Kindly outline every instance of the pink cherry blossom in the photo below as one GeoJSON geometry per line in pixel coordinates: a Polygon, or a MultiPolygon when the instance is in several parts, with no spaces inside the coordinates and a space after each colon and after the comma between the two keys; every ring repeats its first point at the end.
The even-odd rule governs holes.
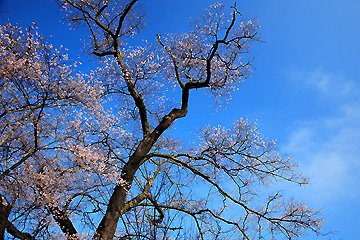
{"type": "Polygon", "coordinates": [[[246,119],[235,121],[232,127],[206,126],[197,133],[193,144],[189,146],[169,133],[172,125],[181,118],[189,116],[190,94],[204,94],[197,88],[206,90],[217,103],[231,100],[231,93],[237,90],[241,82],[251,75],[252,67],[249,53],[254,42],[260,41],[257,20],[245,20],[235,5],[230,9],[219,3],[210,6],[203,15],[191,21],[191,31],[180,34],[158,35],[152,44],[146,41],[137,46],[132,46],[130,39],[141,32],[144,22],[144,15],[136,0],[57,0],[74,29],[81,23],[90,31],[86,48],[98,58],[98,68],[82,74],[78,69],[79,62],[71,62],[63,47],[56,49],[37,33],[36,24],[24,29],[7,23],[0,26],[0,143],[1,157],[0,180],[1,214],[0,233],[20,239],[120,239],[254,239],[283,237],[293,240],[309,230],[319,233],[323,223],[319,212],[308,207],[303,203],[289,200],[278,192],[267,191],[276,181],[285,181],[301,185],[307,184],[307,180],[296,170],[296,163],[276,151],[276,142],[263,136],[252,122],[246,119]]]}

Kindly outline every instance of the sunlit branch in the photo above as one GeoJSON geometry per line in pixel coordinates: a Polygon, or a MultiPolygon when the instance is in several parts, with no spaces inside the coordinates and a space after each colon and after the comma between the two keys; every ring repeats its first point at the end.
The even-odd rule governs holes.
{"type": "Polygon", "coordinates": [[[163,221],[164,217],[164,213],[160,206],[159,205],[154,197],[150,195],[150,192],[147,197],[154,206],[157,211],[160,215],[159,218],[154,220],[154,224],[159,224],[163,221]]]}
{"type": "Polygon", "coordinates": [[[151,198],[150,193],[149,191],[155,180],[157,176],[161,169],[161,165],[159,165],[153,176],[150,178],[148,180],[141,193],[132,199],[126,202],[125,202],[120,214],[122,215],[127,212],[131,210],[133,208],[137,206],[144,200],[148,198],[151,198]]]}
{"type": "Polygon", "coordinates": [[[119,19],[119,22],[115,33],[112,32],[111,29],[100,22],[99,17],[102,11],[107,7],[107,3],[104,4],[102,8],[98,11],[95,17],[92,17],[92,15],[82,7],[75,3],[70,0],[65,0],[70,4],[84,14],[85,20],[89,28],[91,33],[94,40],[95,47],[94,48],[93,54],[100,57],[102,56],[113,55],[116,59],[123,73],[123,76],[127,86],[130,94],[134,100],[135,104],[138,108],[141,120],[143,132],[144,136],[152,132],[148,121],[147,110],[142,96],[138,92],[129,72],[123,60],[123,56],[120,52],[118,41],[119,34],[121,30],[123,22],[137,0],[132,0],[125,8],[119,19]],[[99,52],[98,50],[107,42],[98,45],[96,36],[94,32],[88,19],[87,18],[91,19],[92,21],[104,31],[111,36],[113,43],[112,50],[103,51],[99,52]]]}

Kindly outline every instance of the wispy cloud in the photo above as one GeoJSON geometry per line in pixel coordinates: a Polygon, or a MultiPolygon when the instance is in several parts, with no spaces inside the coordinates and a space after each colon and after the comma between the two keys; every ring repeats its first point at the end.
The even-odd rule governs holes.
{"type": "Polygon", "coordinates": [[[307,86],[312,88],[318,91],[319,93],[328,97],[339,97],[357,94],[354,90],[357,88],[355,81],[350,79],[346,78],[342,72],[334,72],[326,71],[323,67],[319,67],[310,71],[306,71],[295,69],[291,70],[290,76],[292,80],[297,82],[297,85],[307,86]]]}
{"type": "Polygon", "coordinates": [[[314,120],[310,115],[292,124],[285,152],[286,151],[292,153],[297,161],[301,163],[301,170],[306,175],[310,177],[310,186],[307,188],[313,193],[312,200],[323,201],[336,201],[342,198],[355,197],[360,197],[360,100],[359,96],[360,88],[353,80],[348,79],[339,73],[332,73],[321,68],[318,68],[310,72],[292,71],[292,79],[302,83],[304,88],[312,87],[320,95],[331,102],[337,101],[339,103],[332,107],[337,110],[314,120]]]}
{"type": "Polygon", "coordinates": [[[360,175],[358,174],[360,171],[360,106],[347,106],[342,110],[343,115],[338,117],[320,119],[307,122],[299,122],[293,128],[289,138],[289,143],[285,150],[291,152],[294,156],[301,164],[301,170],[305,175],[310,177],[310,185],[308,189],[315,194],[312,195],[313,200],[324,201],[337,200],[346,197],[359,197],[360,191],[360,175]]]}

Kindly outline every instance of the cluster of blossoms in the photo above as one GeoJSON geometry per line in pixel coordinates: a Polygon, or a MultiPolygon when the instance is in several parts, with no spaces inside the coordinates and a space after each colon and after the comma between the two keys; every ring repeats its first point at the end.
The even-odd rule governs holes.
{"type": "MultiPolygon", "coordinates": [[[[88,196],[91,203],[96,196],[91,194],[95,186],[103,185],[106,189],[107,184],[114,183],[119,180],[118,161],[108,157],[99,143],[102,137],[94,133],[106,133],[110,137],[128,138],[122,126],[116,123],[121,122],[121,116],[105,111],[104,106],[107,102],[102,98],[105,89],[102,81],[98,79],[95,72],[88,75],[74,72],[75,66],[68,63],[67,55],[62,54],[37,33],[35,25],[25,29],[9,24],[0,25],[0,101],[1,105],[0,116],[0,130],[1,134],[0,149],[1,154],[0,183],[0,195],[4,203],[11,203],[11,213],[9,220],[18,225],[26,224],[26,229],[36,228],[40,223],[44,226],[50,226],[54,220],[50,217],[47,210],[60,206],[66,206],[70,211],[74,200],[78,196],[88,196]],[[20,216],[25,216],[32,220],[28,222],[24,221],[20,216]],[[99,178],[99,174],[103,175],[105,179],[99,178]]],[[[87,204],[85,199],[81,204],[87,204]]]]}
{"type": "Polygon", "coordinates": [[[89,49],[99,60],[100,67],[86,75],[76,71],[77,63],[69,64],[68,56],[45,42],[44,38],[38,35],[34,25],[25,30],[9,24],[0,25],[0,221],[0,236],[7,229],[8,234],[21,239],[43,239],[58,238],[75,239],[90,237],[80,232],[92,233],[93,239],[145,239],[168,239],[172,237],[186,239],[238,238],[247,239],[263,238],[269,234],[275,239],[280,233],[289,239],[299,236],[307,229],[318,231],[323,221],[317,218],[318,212],[309,209],[302,203],[287,201],[278,193],[266,199],[259,192],[275,180],[283,180],[304,185],[307,181],[294,171],[295,164],[275,151],[275,142],[264,138],[258,131],[255,124],[241,118],[230,128],[207,126],[200,131],[201,144],[192,149],[165,133],[177,119],[187,116],[191,92],[200,88],[210,91],[215,100],[231,97],[231,93],[251,72],[251,60],[246,57],[252,42],[258,41],[258,22],[251,20],[236,24],[241,15],[235,5],[231,14],[224,14],[225,8],[223,4],[214,4],[199,18],[191,21],[191,30],[187,33],[157,37],[157,42],[129,48],[127,41],[144,27],[143,16],[135,0],[57,0],[75,25],[83,22],[90,32],[89,49]],[[229,206],[238,210],[238,219],[233,218],[229,206]]]}

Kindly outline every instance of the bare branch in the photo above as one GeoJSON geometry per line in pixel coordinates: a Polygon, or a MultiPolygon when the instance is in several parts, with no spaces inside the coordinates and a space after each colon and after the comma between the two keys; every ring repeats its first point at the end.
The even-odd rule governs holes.
{"type": "Polygon", "coordinates": [[[160,38],[160,34],[157,34],[157,39],[160,44],[161,44],[168,54],[172,60],[174,65],[174,68],[177,80],[182,89],[186,88],[185,87],[185,86],[181,80],[179,72],[178,64],[175,57],[170,51],[166,45],[162,42],[160,38]]]}

